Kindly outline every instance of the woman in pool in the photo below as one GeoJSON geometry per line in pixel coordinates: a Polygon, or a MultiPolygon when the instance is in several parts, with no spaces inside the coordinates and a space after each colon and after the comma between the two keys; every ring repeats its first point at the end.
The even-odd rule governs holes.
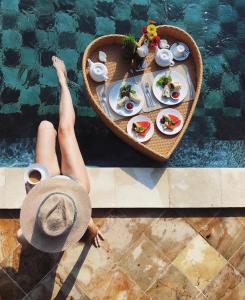
{"type": "MultiPolygon", "coordinates": [[[[68,86],[66,68],[64,62],[60,59],[54,56],[52,57],[53,65],[56,70],[61,89],[61,94],[59,114],[58,140],[61,152],[61,168],[59,165],[56,152],[56,141],[57,133],[52,123],[48,121],[42,121],[39,126],[37,135],[36,154],[36,162],[44,166],[48,169],[50,176],[53,177],[60,175],[64,177],[70,177],[80,184],[85,192],[89,195],[90,189],[90,184],[88,175],[84,161],[79,148],[74,129],[75,121],[75,113],[70,92],[68,86]]],[[[96,247],[100,247],[100,241],[103,240],[103,236],[94,223],[91,217],[87,229],[88,234],[96,247]]]]}

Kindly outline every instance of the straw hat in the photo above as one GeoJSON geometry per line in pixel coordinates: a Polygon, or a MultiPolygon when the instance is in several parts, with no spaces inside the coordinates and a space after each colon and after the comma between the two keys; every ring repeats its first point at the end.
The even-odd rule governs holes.
{"type": "Polygon", "coordinates": [[[20,216],[20,223],[23,234],[28,242],[38,249],[45,252],[59,252],[64,250],[76,242],[82,237],[86,230],[91,216],[91,205],[89,197],[80,184],[72,180],[64,178],[52,178],[54,179],[43,180],[28,193],[22,205],[20,216]]]}

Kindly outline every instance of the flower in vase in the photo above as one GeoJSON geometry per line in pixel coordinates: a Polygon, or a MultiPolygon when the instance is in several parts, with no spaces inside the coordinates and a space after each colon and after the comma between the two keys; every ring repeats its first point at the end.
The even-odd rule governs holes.
{"type": "Polygon", "coordinates": [[[148,34],[152,33],[156,33],[157,29],[156,31],[156,26],[153,24],[149,24],[147,27],[147,33],[150,33],[148,34]]]}
{"type": "Polygon", "coordinates": [[[153,37],[151,41],[151,47],[155,48],[159,46],[160,41],[160,37],[157,35],[153,37]]]}

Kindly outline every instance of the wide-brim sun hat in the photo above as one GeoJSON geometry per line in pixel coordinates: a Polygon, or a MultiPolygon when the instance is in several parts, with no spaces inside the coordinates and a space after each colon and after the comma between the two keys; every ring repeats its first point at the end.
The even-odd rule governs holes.
{"type": "Polygon", "coordinates": [[[20,226],[24,236],[29,243],[36,248],[44,252],[59,252],[63,251],[80,240],[87,228],[91,217],[91,203],[88,195],[81,185],[76,181],[66,178],[50,178],[52,179],[43,180],[29,192],[23,202],[20,214],[20,226]]]}

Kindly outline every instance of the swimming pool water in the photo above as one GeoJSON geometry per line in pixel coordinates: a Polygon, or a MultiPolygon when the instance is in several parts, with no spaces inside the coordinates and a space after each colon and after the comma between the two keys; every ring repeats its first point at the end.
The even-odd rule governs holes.
{"type": "Polygon", "coordinates": [[[144,0],[133,0],[129,1],[119,0],[82,0],[78,1],[62,0],[1,0],[0,60],[0,87],[1,91],[0,106],[0,165],[24,165],[33,159],[34,139],[38,123],[43,119],[48,119],[57,124],[59,93],[57,79],[51,63],[51,56],[55,54],[64,59],[68,69],[68,77],[81,87],[71,86],[71,90],[78,117],[76,128],[80,145],[88,164],[94,165],[117,166],[133,165],[150,166],[156,164],[137,153],[114,136],[98,118],[90,106],[84,89],[80,67],[83,53],[88,43],[100,35],[112,33],[131,33],[139,37],[141,28],[149,18],[156,20],[159,24],[171,24],[187,30],[195,39],[202,53],[204,64],[204,77],[201,95],[193,118],[183,140],[167,164],[168,166],[233,167],[244,167],[245,135],[245,112],[244,81],[245,61],[244,57],[245,47],[245,0],[226,1],[210,0],[195,1],[172,0],[168,1],[144,0]]]}

